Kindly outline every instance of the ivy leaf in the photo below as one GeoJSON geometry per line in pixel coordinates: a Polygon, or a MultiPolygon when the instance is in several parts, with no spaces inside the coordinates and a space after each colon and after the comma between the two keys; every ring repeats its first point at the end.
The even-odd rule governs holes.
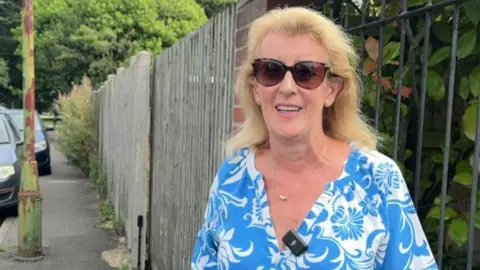
{"type": "Polygon", "coordinates": [[[384,45],[388,43],[393,34],[394,30],[393,26],[391,25],[393,24],[387,24],[386,26],[385,24],[384,31],[384,39],[383,41],[384,45]]]}
{"type": "Polygon", "coordinates": [[[476,129],[477,116],[477,112],[478,104],[470,104],[466,109],[462,117],[463,129],[465,136],[472,141],[475,141],[476,129]]]}
{"type": "MultiPolygon", "coordinates": [[[[440,218],[440,206],[433,206],[429,211],[427,215],[427,218],[430,218],[439,220],[440,218]]],[[[452,208],[448,207],[445,208],[444,220],[446,221],[451,219],[457,216],[457,215],[456,211],[452,208]]]]}
{"type": "Polygon", "coordinates": [[[438,164],[443,164],[443,162],[444,154],[442,153],[438,153],[434,155],[433,154],[432,159],[433,161],[438,164]]]}
{"type": "Polygon", "coordinates": [[[377,68],[377,62],[373,61],[371,58],[367,58],[364,60],[363,67],[363,71],[367,74],[368,74],[376,70],[377,68]]]}
{"type": "MultiPolygon", "coordinates": [[[[436,197],[434,201],[434,205],[439,206],[441,205],[441,195],[440,195],[436,197]]],[[[446,197],[446,204],[448,204],[452,199],[452,197],[451,196],[447,194],[446,197]]]]}
{"type": "MultiPolygon", "coordinates": [[[[472,153],[469,158],[469,163],[472,168],[473,171],[474,160],[474,157],[473,153],[472,153]]],[[[480,173],[480,167],[479,165],[478,169],[479,175],[480,173]]],[[[480,195],[480,192],[477,194],[480,195]]]]}
{"type": "Polygon", "coordinates": [[[462,97],[463,100],[466,100],[469,94],[469,82],[467,77],[462,77],[460,83],[459,92],[459,96],[462,97]]]}
{"type": "MultiPolygon", "coordinates": [[[[475,213],[474,221],[475,227],[480,228],[480,211],[477,210],[475,213]]],[[[466,220],[469,221],[470,217],[470,212],[465,212],[466,220]]]]}
{"type": "Polygon", "coordinates": [[[462,6],[464,10],[466,15],[470,21],[476,25],[480,22],[480,9],[478,8],[480,5],[480,0],[471,0],[462,4],[462,6]]]}
{"type": "Polygon", "coordinates": [[[410,149],[406,149],[404,155],[404,161],[405,161],[411,157],[413,153],[412,152],[410,149]]]}
{"type": "Polygon", "coordinates": [[[453,219],[449,225],[448,232],[448,234],[452,240],[453,241],[458,245],[462,245],[467,241],[468,235],[468,227],[467,223],[465,219],[460,217],[456,217],[458,218],[453,219]]]}
{"type": "Polygon", "coordinates": [[[457,173],[454,177],[454,182],[458,183],[465,186],[471,186],[472,182],[472,175],[471,173],[467,173],[463,172],[464,173],[457,173]]]}
{"type": "Polygon", "coordinates": [[[428,70],[427,73],[427,95],[434,100],[438,101],[442,99],[444,99],[443,98],[445,94],[445,86],[443,81],[440,75],[434,71],[432,70],[428,70]]]}
{"type": "Polygon", "coordinates": [[[461,59],[467,57],[473,50],[475,46],[476,42],[476,32],[477,31],[473,30],[462,35],[458,42],[457,55],[458,59],[461,59]]]}
{"type": "Polygon", "coordinates": [[[470,91],[474,97],[477,97],[480,91],[480,65],[477,65],[472,71],[469,76],[470,91]]]}
{"type": "MultiPolygon", "coordinates": [[[[432,45],[430,44],[428,44],[427,60],[427,64],[429,60],[428,57],[431,56],[432,52],[432,45]]],[[[423,63],[424,59],[424,50],[422,45],[422,49],[420,51],[420,62],[423,63]]]]}
{"type": "Polygon", "coordinates": [[[390,42],[386,44],[383,51],[383,58],[384,64],[387,64],[392,63],[395,58],[399,55],[400,51],[400,43],[398,42],[390,42]]]}
{"type": "Polygon", "coordinates": [[[379,45],[378,41],[374,38],[370,36],[367,39],[365,42],[365,48],[369,57],[372,59],[376,61],[378,59],[379,51],[379,45]]]}
{"type": "Polygon", "coordinates": [[[441,22],[436,22],[432,24],[432,31],[435,37],[444,43],[449,44],[451,44],[452,40],[452,26],[446,22],[440,21],[441,22]]]}
{"type": "Polygon", "coordinates": [[[462,160],[457,163],[455,171],[457,174],[462,173],[471,173],[472,171],[472,167],[469,163],[468,161],[462,160]]]}
{"type": "Polygon", "coordinates": [[[446,46],[438,49],[431,55],[428,64],[428,66],[433,66],[439,63],[440,63],[450,56],[451,48],[450,46],[446,46]]]}
{"type": "Polygon", "coordinates": [[[474,143],[470,140],[464,136],[458,138],[453,145],[453,148],[456,149],[461,152],[465,152],[472,149],[474,147],[474,143]]]}
{"type": "Polygon", "coordinates": [[[433,183],[426,179],[421,179],[420,182],[420,187],[421,189],[425,189],[429,188],[432,184],[433,183]]]}

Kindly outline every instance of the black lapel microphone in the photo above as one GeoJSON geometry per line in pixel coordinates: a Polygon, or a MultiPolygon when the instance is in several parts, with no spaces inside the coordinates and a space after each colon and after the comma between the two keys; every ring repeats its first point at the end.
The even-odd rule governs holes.
{"type": "Polygon", "coordinates": [[[303,253],[308,249],[308,245],[306,243],[295,230],[289,230],[282,238],[283,243],[288,247],[295,256],[299,256],[303,253]]]}

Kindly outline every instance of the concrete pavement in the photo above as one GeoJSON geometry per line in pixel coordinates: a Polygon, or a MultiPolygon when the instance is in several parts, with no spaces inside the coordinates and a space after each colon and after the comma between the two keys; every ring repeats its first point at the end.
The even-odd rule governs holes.
{"type": "Polygon", "coordinates": [[[51,153],[52,163],[52,175],[40,177],[40,187],[43,198],[43,212],[42,231],[43,243],[46,255],[43,260],[29,263],[15,261],[13,257],[16,253],[18,228],[17,217],[12,217],[7,219],[0,228],[0,269],[17,270],[69,270],[84,270],[89,269],[96,270],[111,269],[101,258],[102,251],[111,249],[116,247],[118,242],[113,233],[101,228],[96,228],[95,223],[98,213],[98,201],[96,197],[96,193],[90,186],[87,179],[75,168],[68,166],[65,157],[52,145],[51,153]]]}

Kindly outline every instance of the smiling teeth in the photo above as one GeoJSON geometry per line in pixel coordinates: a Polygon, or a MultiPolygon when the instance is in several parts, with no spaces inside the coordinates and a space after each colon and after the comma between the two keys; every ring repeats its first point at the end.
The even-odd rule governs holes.
{"type": "Polygon", "coordinates": [[[293,106],[277,106],[277,110],[282,111],[287,111],[291,112],[292,111],[297,112],[295,111],[300,111],[301,107],[293,106]]]}

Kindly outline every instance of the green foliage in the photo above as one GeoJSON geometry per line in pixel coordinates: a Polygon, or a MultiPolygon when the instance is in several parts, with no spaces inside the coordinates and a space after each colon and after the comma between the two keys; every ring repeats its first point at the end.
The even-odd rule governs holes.
{"type": "MultiPolygon", "coordinates": [[[[444,165],[448,168],[447,180],[448,186],[444,219],[447,239],[444,244],[444,266],[465,268],[464,262],[459,264],[459,253],[466,244],[468,237],[468,226],[471,188],[473,180],[473,152],[476,130],[480,85],[480,46],[478,42],[480,15],[477,8],[480,4],[480,0],[470,0],[462,3],[456,51],[452,51],[452,29],[453,7],[448,7],[433,14],[426,77],[426,95],[424,131],[420,173],[419,214],[433,251],[437,250],[436,244],[441,206],[440,194],[444,165]],[[453,112],[450,148],[446,164],[444,164],[445,140],[445,128],[447,112],[447,101],[450,73],[450,63],[452,52],[456,58],[453,112]]],[[[406,38],[404,69],[401,87],[399,87],[399,70],[400,24],[395,22],[386,26],[384,44],[380,45],[376,36],[366,37],[365,49],[366,53],[363,64],[363,108],[373,120],[375,115],[375,98],[378,81],[380,88],[380,104],[379,131],[388,139],[382,150],[392,157],[394,148],[396,103],[399,88],[401,88],[400,121],[398,129],[397,162],[402,170],[408,184],[413,192],[416,149],[422,75],[424,22],[422,16],[408,20],[406,38]],[[384,63],[379,68],[378,64],[379,46],[383,46],[384,63]],[[382,68],[382,78],[377,78],[377,69],[382,68]]],[[[480,191],[478,194],[475,216],[475,227],[480,229],[480,191]]],[[[388,15],[399,14],[401,6],[395,3],[387,4],[388,15]]],[[[408,1],[409,7],[422,6],[428,1],[418,0],[408,1]]],[[[371,15],[378,15],[379,5],[370,9],[371,15]]]]}
{"type": "Polygon", "coordinates": [[[57,144],[61,152],[63,152],[69,162],[73,165],[81,169],[85,175],[89,175],[90,161],[89,159],[94,150],[93,133],[93,109],[91,100],[92,96],[92,87],[88,78],[84,77],[81,85],[74,85],[71,93],[60,96],[58,101],[59,109],[59,113],[62,118],[62,124],[58,128],[57,144]]]}
{"type": "Polygon", "coordinates": [[[19,43],[14,38],[11,29],[20,26],[21,18],[20,12],[21,8],[21,1],[13,0],[3,0],[0,4],[0,100],[5,104],[17,106],[17,107],[21,106],[22,96],[20,89],[22,88],[22,74],[18,72],[18,68],[21,63],[21,58],[14,55],[14,53],[19,43]]]}
{"type": "Polygon", "coordinates": [[[4,59],[0,58],[0,89],[5,88],[7,88],[10,82],[10,81],[9,75],[8,70],[9,72],[7,64],[4,59]]]}
{"type": "Polygon", "coordinates": [[[100,200],[106,200],[108,196],[108,185],[105,171],[103,170],[99,159],[97,155],[96,150],[93,150],[89,158],[89,174],[88,176],[90,181],[97,191],[100,200]]]}
{"type": "Polygon", "coordinates": [[[235,0],[196,0],[196,2],[204,8],[205,13],[207,16],[209,18],[220,12],[224,9],[227,4],[235,3],[237,1],[235,0]]]}
{"type": "MultiPolygon", "coordinates": [[[[55,96],[59,93],[69,93],[72,83],[79,83],[85,74],[90,78],[95,89],[106,78],[108,74],[115,73],[117,68],[127,65],[130,58],[138,52],[144,50],[157,54],[206,22],[207,18],[202,7],[193,0],[105,0],[101,1],[91,0],[78,1],[74,0],[34,0],[35,12],[34,18],[35,28],[35,52],[37,104],[40,111],[49,108],[55,96]]],[[[21,40],[21,29],[18,24],[14,30],[16,41],[21,40]]],[[[16,48],[16,55],[21,56],[21,46],[16,48]]]]}

